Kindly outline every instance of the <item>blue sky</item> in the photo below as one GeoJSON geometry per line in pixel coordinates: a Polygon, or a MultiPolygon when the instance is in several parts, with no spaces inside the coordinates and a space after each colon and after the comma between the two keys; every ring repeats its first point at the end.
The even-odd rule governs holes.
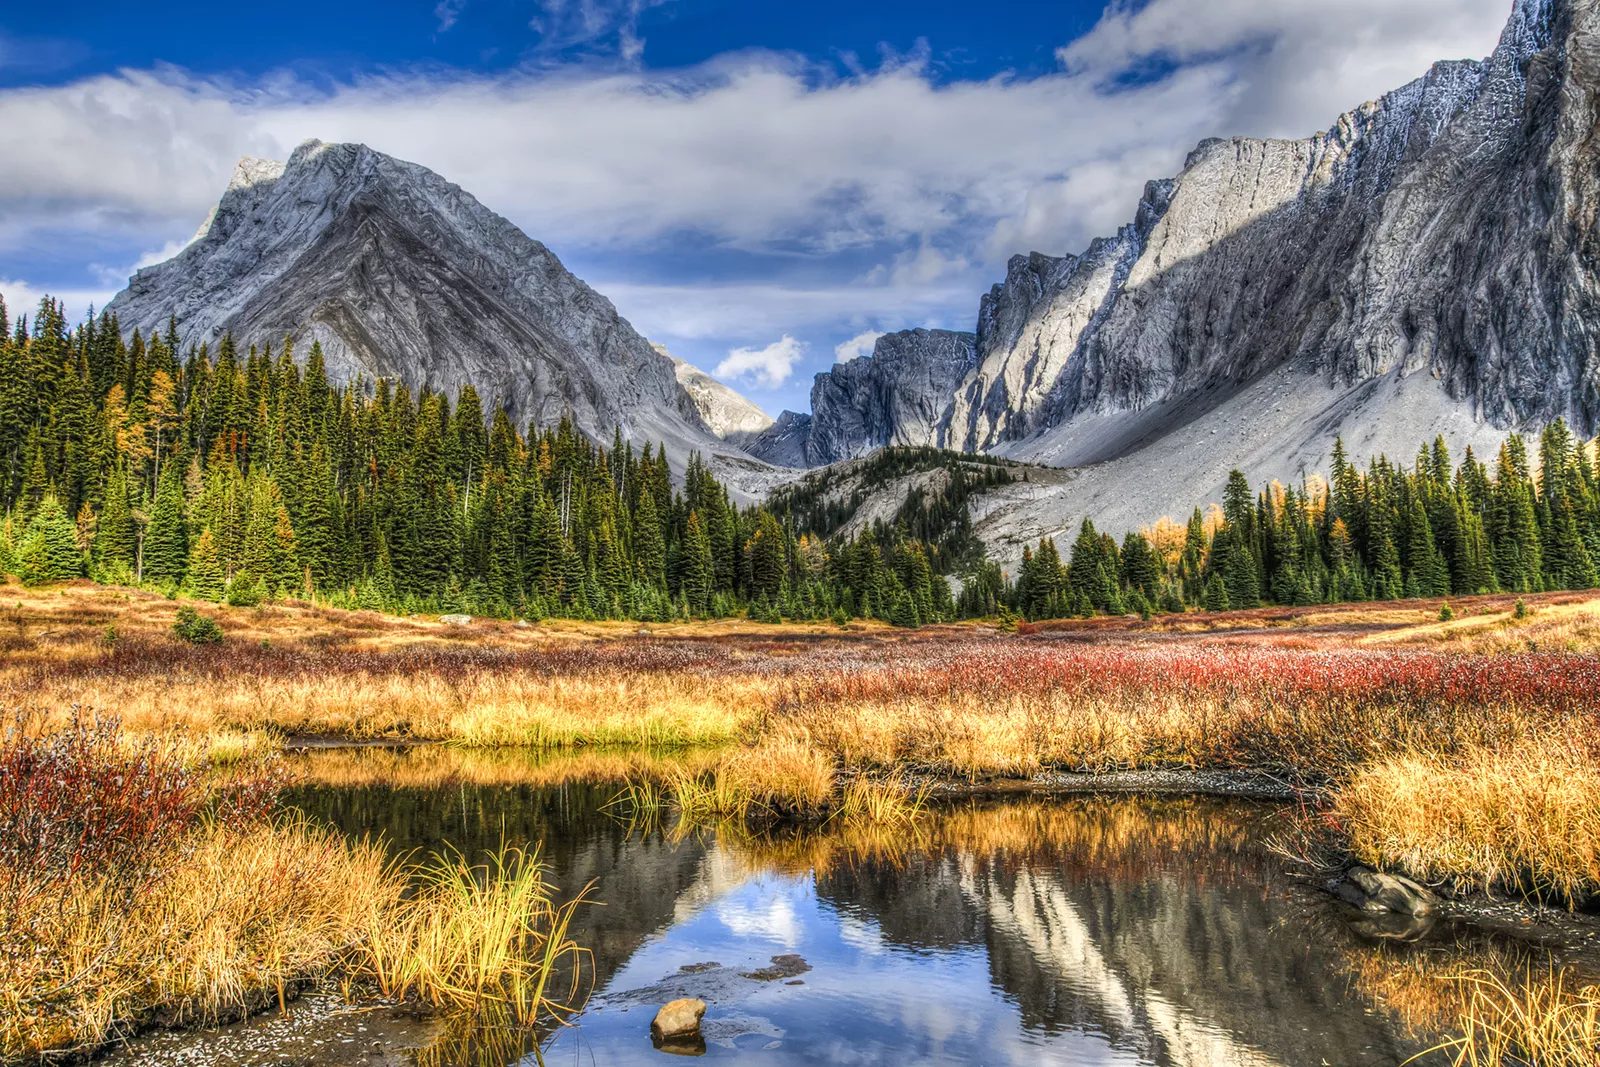
{"type": "Polygon", "coordinates": [[[972,329],[979,298],[1016,252],[1070,253],[1128,220],[1146,179],[1175,173],[1195,141],[1208,135],[1303,136],[1329,126],[1339,113],[1423,73],[1432,60],[1486,55],[1509,9],[1509,0],[1169,0],[982,3],[688,0],[330,0],[228,5],[150,1],[137,7],[68,1],[0,11],[0,290],[14,307],[55,291],[74,309],[110,298],[135,266],[170,256],[192,235],[244,153],[282,159],[301,139],[356,140],[434,168],[549,245],[651,338],[725,379],[770,410],[807,409],[811,373],[868,351],[876,333],[919,325],[972,329]]]}

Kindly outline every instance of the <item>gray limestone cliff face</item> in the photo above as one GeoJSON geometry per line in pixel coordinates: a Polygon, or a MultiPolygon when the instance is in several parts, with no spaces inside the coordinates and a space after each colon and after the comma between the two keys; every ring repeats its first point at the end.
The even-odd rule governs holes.
{"type": "MultiPolygon", "coordinates": [[[[1221,407],[1267,373],[1285,372],[1329,394],[1378,381],[1421,375],[1435,384],[1422,406],[1500,428],[1537,425],[1562,415],[1587,434],[1600,428],[1600,245],[1597,236],[1600,95],[1600,0],[1517,0],[1499,45],[1486,61],[1439,62],[1421,79],[1341,116],[1330,129],[1303,140],[1215,139],[1198,145],[1177,178],[1148,184],[1133,222],[1078,256],[1019,255],[981,303],[971,364],[958,382],[948,382],[948,359],[920,374],[902,364],[878,367],[879,353],[819,377],[813,396],[811,463],[848,457],[885,443],[931,444],[1083,466],[1117,458],[1221,407]]],[[[1367,404],[1362,417],[1385,417],[1380,405],[1367,404]]]]}
{"type": "Polygon", "coordinates": [[[852,458],[886,445],[944,444],[949,432],[950,395],[972,368],[975,352],[973,334],[921,329],[885,335],[876,342],[872,355],[839,365],[815,378],[811,396],[813,409],[804,450],[808,465],[817,466],[852,458]]]}
{"type": "Polygon", "coordinates": [[[619,315],[611,302],[571,274],[547,248],[434,172],[355,144],[311,142],[298,146],[287,164],[245,159],[219,204],[192,243],[171,260],[140,271],[108,307],[125,331],[162,329],[171,314],[188,341],[213,345],[230,332],[239,343],[274,343],[292,335],[302,358],[313,339],[321,343],[333,381],[390,377],[453,394],[470,381],[489,404],[502,402],[518,424],[551,422],[568,415],[583,432],[606,441],[619,426],[626,438],[669,442],[675,454],[719,444],[676,376],[672,360],[660,354],[619,315]]]}
{"type": "Polygon", "coordinates": [[[807,456],[807,446],[810,434],[811,416],[785,410],[772,425],[756,433],[737,431],[728,433],[725,439],[761,461],[785,468],[803,468],[810,465],[807,456]]]}

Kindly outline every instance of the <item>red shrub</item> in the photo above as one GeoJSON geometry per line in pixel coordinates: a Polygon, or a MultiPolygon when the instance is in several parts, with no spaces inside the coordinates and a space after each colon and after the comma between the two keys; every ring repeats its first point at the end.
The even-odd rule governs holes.
{"type": "Polygon", "coordinates": [[[11,890],[38,889],[81,875],[104,875],[132,885],[167,856],[198,817],[209,796],[199,774],[187,768],[174,752],[151,741],[135,745],[122,741],[116,718],[98,718],[76,707],[70,728],[45,736],[36,734],[31,715],[20,711],[0,715],[0,886],[9,881],[11,890]]]}

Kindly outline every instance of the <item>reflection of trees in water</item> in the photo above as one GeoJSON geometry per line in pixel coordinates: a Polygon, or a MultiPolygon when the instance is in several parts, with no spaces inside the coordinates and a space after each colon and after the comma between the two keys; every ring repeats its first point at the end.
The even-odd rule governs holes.
{"type": "Polygon", "coordinates": [[[549,880],[564,894],[574,894],[593,881],[591,897],[607,906],[579,908],[569,934],[593,954],[597,988],[631,957],[645,937],[673,923],[678,900],[699,880],[706,849],[696,840],[669,844],[660,834],[634,835],[602,809],[618,791],[616,785],[579,784],[541,787],[455,784],[413,788],[366,785],[346,788],[306,787],[288,797],[292,804],[354,836],[381,835],[395,853],[436,851],[452,846],[474,861],[503,842],[539,850],[540,860],[550,868],[549,880]]]}
{"type": "Polygon", "coordinates": [[[929,855],[915,863],[840,865],[819,879],[819,892],[845,911],[856,911],[878,924],[888,940],[910,945],[982,942],[996,983],[1017,1001],[1026,1027],[1046,1032],[1090,1027],[1160,1063],[1209,1067],[1226,1065],[1400,1063],[1414,1050],[1350,993],[1338,947],[1309,940],[1303,905],[1283,890],[1281,868],[1261,847],[1268,811],[1243,805],[1100,799],[969,807],[936,818],[929,855]]]}

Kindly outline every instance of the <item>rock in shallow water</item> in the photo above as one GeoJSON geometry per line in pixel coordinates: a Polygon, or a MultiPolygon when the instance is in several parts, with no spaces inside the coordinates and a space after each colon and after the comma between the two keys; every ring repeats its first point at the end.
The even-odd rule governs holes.
{"type": "Polygon", "coordinates": [[[651,1024],[652,1037],[659,1042],[668,1040],[688,1038],[699,1034],[701,1020],[707,1009],[705,1002],[699,999],[685,998],[669,1002],[660,1009],[651,1024]]]}
{"type": "Polygon", "coordinates": [[[741,977],[763,981],[773,981],[778,979],[795,977],[812,969],[802,956],[795,954],[784,954],[771,957],[771,965],[751,972],[741,972],[741,977]]]}

